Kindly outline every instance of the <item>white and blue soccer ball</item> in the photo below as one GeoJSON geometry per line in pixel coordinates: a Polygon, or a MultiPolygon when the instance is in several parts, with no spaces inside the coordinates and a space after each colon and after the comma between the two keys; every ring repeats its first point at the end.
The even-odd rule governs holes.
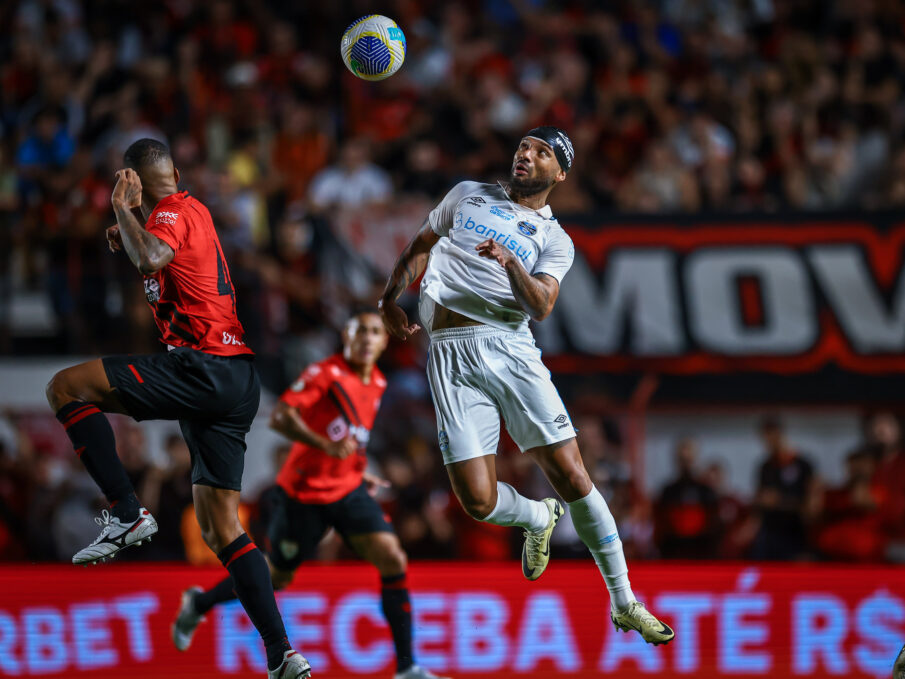
{"type": "Polygon", "coordinates": [[[352,23],[344,32],[341,43],[341,56],[348,69],[357,77],[370,81],[377,81],[385,79],[397,72],[404,62],[406,51],[406,38],[396,22],[382,15],[367,15],[352,23]]]}

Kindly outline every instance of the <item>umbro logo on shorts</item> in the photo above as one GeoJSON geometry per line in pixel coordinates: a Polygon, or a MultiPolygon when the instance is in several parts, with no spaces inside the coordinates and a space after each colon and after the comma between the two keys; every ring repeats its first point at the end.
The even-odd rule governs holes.
{"type": "Polygon", "coordinates": [[[561,429],[566,428],[569,424],[569,418],[565,414],[561,414],[554,419],[554,422],[560,425],[556,428],[561,429]]]}

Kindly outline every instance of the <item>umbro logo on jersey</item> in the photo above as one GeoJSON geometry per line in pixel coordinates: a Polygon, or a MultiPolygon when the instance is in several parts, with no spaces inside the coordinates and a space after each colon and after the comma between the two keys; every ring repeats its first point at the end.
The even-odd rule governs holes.
{"type": "Polygon", "coordinates": [[[532,236],[536,234],[537,230],[537,227],[526,221],[520,221],[517,225],[518,230],[523,234],[528,236],[532,236]]]}
{"type": "Polygon", "coordinates": [[[562,429],[569,426],[569,418],[565,414],[561,414],[554,419],[554,422],[558,424],[558,429],[562,429]]]}
{"type": "Polygon", "coordinates": [[[475,197],[471,197],[466,200],[466,203],[474,207],[479,207],[486,204],[486,200],[480,197],[476,196],[475,197]]]}

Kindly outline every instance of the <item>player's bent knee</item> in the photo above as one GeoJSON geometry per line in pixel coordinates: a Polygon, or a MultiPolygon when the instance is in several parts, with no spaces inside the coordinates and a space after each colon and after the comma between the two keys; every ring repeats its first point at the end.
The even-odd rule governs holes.
{"type": "Polygon", "coordinates": [[[402,574],[407,570],[407,554],[398,546],[385,554],[378,565],[378,569],[382,575],[386,576],[402,574]]]}
{"type": "Polygon", "coordinates": [[[68,369],[57,372],[51,379],[46,386],[45,391],[45,395],[49,404],[54,411],[57,411],[69,402],[75,399],[71,392],[71,385],[67,375],[68,369]]]}
{"type": "Polygon", "coordinates": [[[468,515],[477,520],[484,520],[487,516],[491,514],[496,505],[496,497],[492,501],[488,499],[466,498],[460,498],[462,506],[468,515]]]}
{"type": "Polygon", "coordinates": [[[567,480],[569,485],[579,497],[583,497],[591,491],[592,483],[588,474],[584,467],[574,467],[568,471],[567,480]]]}

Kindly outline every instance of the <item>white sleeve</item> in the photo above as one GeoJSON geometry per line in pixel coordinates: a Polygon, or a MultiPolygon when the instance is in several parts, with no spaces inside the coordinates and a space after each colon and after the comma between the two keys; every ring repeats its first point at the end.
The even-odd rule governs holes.
{"type": "Polygon", "coordinates": [[[443,199],[429,214],[428,220],[433,231],[441,237],[448,237],[450,229],[452,228],[456,210],[459,202],[478,187],[480,183],[469,181],[464,181],[454,186],[443,199]]]}
{"type": "Polygon", "coordinates": [[[532,274],[544,273],[554,277],[560,283],[572,265],[574,258],[574,246],[571,239],[562,229],[557,229],[537,259],[532,274]]]}

